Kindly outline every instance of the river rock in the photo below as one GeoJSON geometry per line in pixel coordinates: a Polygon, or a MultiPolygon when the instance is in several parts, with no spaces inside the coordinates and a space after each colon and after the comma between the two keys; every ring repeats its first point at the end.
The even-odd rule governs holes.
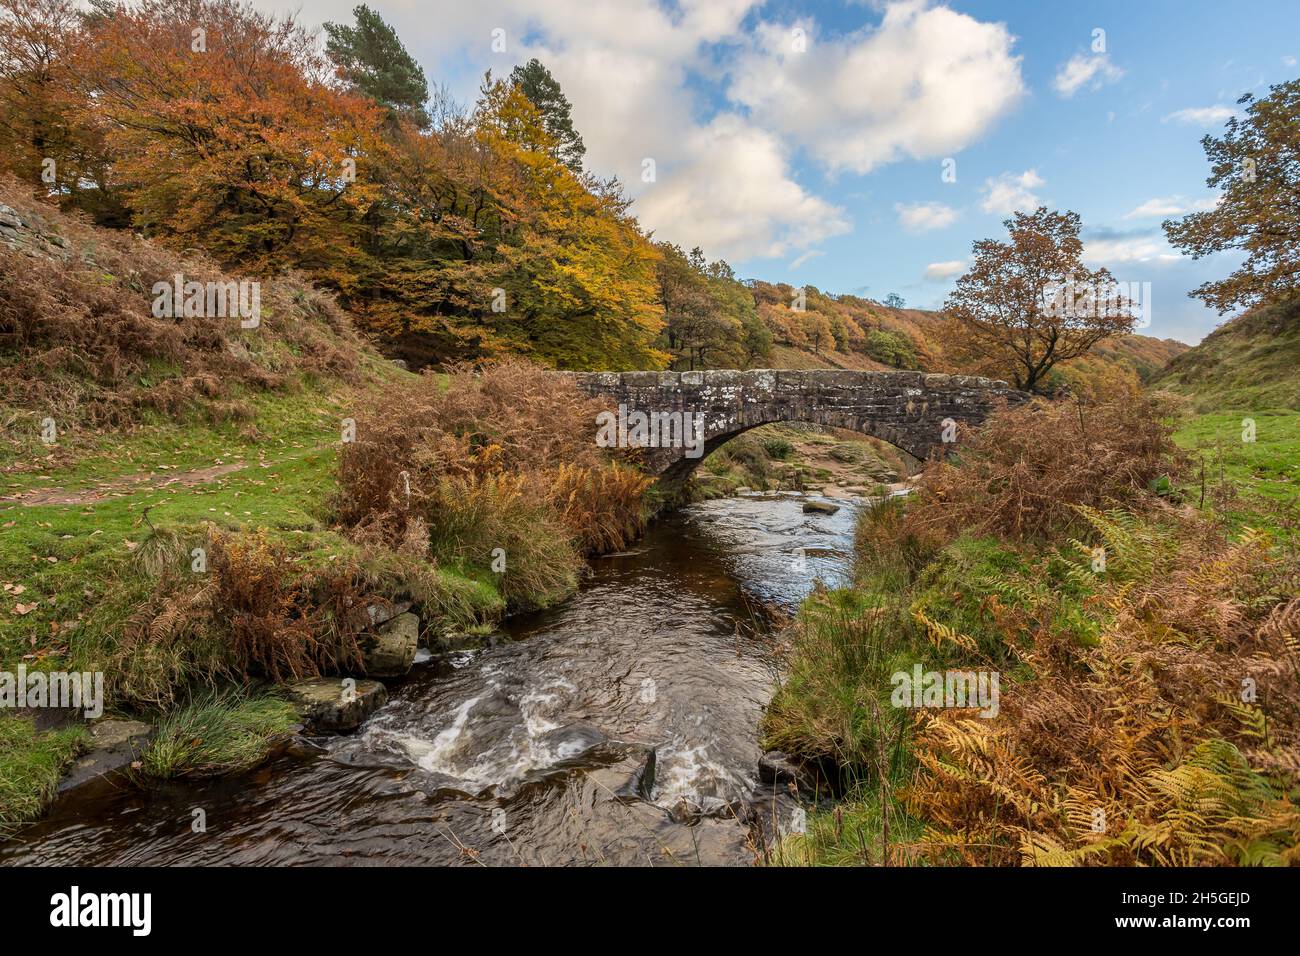
{"type": "Polygon", "coordinates": [[[804,513],[817,513],[830,515],[835,513],[839,510],[840,506],[827,502],[811,500],[804,502],[802,509],[804,513]]]}
{"type": "Polygon", "coordinates": [[[483,646],[485,640],[483,636],[466,632],[447,632],[437,636],[430,649],[442,653],[461,651],[477,650],[483,646]]]}
{"type": "Polygon", "coordinates": [[[354,625],[361,628],[374,628],[386,623],[407,611],[412,607],[412,601],[400,601],[396,602],[381,600],[356,609],[351,613],[354,625]]]}
{"type": "Polygon", "coordinates": [[[636,800],[651,801],[656,777],[656,751],[654,747],[630,748],[627,760],[633,763],[634,768],[626,780],[614,791],[615,797],[623,801],[636,800]]]}
{"type": "Polygon", "coordinates": [[[380,626],[377,631],[362,635],[360,641],[364,658],[365,674],[372,676],[402,676],[409,672],[414,662],[419,636],[419,618],[413,613],[403,612],[380,626]]]}
{"type": "Polygon", "coordinates": [[[64,792],[126,768],[139,759],[152,736],[154,729],[150,724],[138,721],[106,719],[95,722],[90,727],[89,751],[75,761],[70,771],[59,784],[58,792],[64,792]]]}
{"type": "Polygon", "coordinates": [[[287,689],[301,719],[315,730],[326,732],[344,732],[354,730],[369,716],[387,701],[387,692],[384,685],[374,680],[343,678],[318,678],[290,684],[287,689]]]}

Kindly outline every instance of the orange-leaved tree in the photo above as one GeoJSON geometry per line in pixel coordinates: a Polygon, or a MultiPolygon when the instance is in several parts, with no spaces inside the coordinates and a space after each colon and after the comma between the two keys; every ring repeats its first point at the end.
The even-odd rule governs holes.
{"type": "Polygon", "coordinates": [[[127,195],[136,225],[179,244],[202,247],[225,264],[256,272],[291,266],[329,277],[346,292],[350,273],[347,265],[363,230],[359,220],[378,193],[365,174],[373,154],[385,147],[378,132],[385,115],[373,101],[332,87],[314,39],[290,17],[275,18],[232,0],[147,0],[134,6],[121,6],[95,26],[74,65],[86,84],[85,114],[100,125],[114,159],[113,178],[127,195]]]}
{"type": "Polygon", "coordinates": [[[1042,390],[1053,366],[1083,356],[1100,340],[1131,331],[1137,321],[1130,301],[1121,293],[1107,268],[1089,270],[1084,264],[1080,217],[1075,212],[1056,212],[1040,206],[1034,213],[1018,213],[1004,222],[1011,241],[984,239],[973,244],[973,265],[961,278],[943,306],[948,321],[943,333],[945,352],[950,362],[962,370],[1007,377],[1019,390],[1042,390]]]}

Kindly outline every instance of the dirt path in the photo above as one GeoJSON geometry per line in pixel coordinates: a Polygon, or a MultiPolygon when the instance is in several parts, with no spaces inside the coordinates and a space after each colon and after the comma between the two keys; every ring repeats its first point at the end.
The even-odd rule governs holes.
{"type": "Polygon", "coordinates": [[[100,483],[90,488],[70,492],[60,487],[36,489],[5,497],[0,497],[0,504],[15,503],[25,506],[66,505],[90,504],[111,497],[124,497],[146,490],[155,490],[177,485],[189,487],[210,483],[223,476],[247,467],[248,462],[236,462],[162,475],[155,473],[142,473],[100,483]]]}

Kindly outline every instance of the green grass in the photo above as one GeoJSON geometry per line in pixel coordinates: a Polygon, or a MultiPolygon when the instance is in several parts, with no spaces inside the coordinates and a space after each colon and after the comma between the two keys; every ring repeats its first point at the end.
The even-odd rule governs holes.
{"type": "Polygon", "coordinates": [[[924,830],[923,822],[909,815],[897,797],[897,789],[904,783],[905,774],[899,773],[882,794],[880,788],[866,785],[851,791],[832,809],[811,810],[807,813],[805,833],[790,833],[782,839],[767,863],[780,866],[873,866],[900,862],[895,854],[897,845],[919,840],[924,830]],[[888,814],[888,830],[885,826],[885,810],[888,814]]]}
{"type": "Polygon", "coordinates": [[[54,731],[37,733],[32,720],[15,715],[0,715],[0,835],[9,828],[36,818],[54,794],[63,771],[73,760],[81,748],[85,733],[84,729],[76,725],[54,731]]]}
{"type": "Polygon", "coordinates": [[[1196,347],[1171,361],[1152,385],[1187,396],[1198,414],[1274,408],[1300,409],[1300,298],[1287,303],[1277,303],[1255,309],[1225,323],[1208,336],[1196,347]]]}
{"type": "Polygon", "coordinates": [[[1193,502],[1199,504],[1202,462],[1207,487],[1223,482],[1230,484],[1246,499],[1263,499],[1292,504],[1300,501],[1300,410],[1272,409],[1263,411],[1206,413],[1198,415],[1179,428],[1174,437],[1178,444],[1193,454],[1193,472],[1181,489],[1193,502]],[[1252,422],[1254,442],[1246,440],[1252,422]]]}
{"type": "Polygon", "coordinates": [[[146,775],[159,778],[172,778],[189,775],[210,775],[242,772],[259,764],[269,755],[276,743],[292,731],[299,720],[294,709],[287,701],[271,696],[250,697],[239,691],[226,692],[204,696],[169,714],[160,722],[151,745],[141,758],[141,769],[146,775]]]}
{"type": "MultiPolygon", "coordinates": [[[[241,437],[229,426],[160,424],[144,427],[106,448],[84,447],[67,467],[5,476],[5,494],[45,488],[86,489],[92,481],[146,472],[159,476],[225,462],[243,462],[246,467],[201,485],[123,488],[119,493],[83,505],[28,505],[0,503],[0,584],[8,585],[0,615],[0,662],[9,663],[26,654],[38,661],[84,661],[77,653],[98,645],[97,636],[112,637],[133,605],[141,600],[152,584],[139,566],[139,547],[156,532],[198,539],[209,526],[229,530],[265,526],[289,537],[322,531],[324,498],[334,490],[337,455],[335,423],[341,406],[339,397],[305,392],[288,397],[270,396],[258,407],[259,439],[241,437]],[[18,605],[37,606],[26,614],[17,613],[18,605]]],[[[188,550],[177,558],[189,566],[188,550]]]]}
{"type": "MultiPolygon", "coordinates": [[[[244,468],[195,486],[133,487],[85,505],[0,505],[0,664],[96,669],[118,640],[129,614],[152,592],[160,562],[188,573],[191,550],[212,532],[266,529],[306,569],[345,559],[363,563],[358,547],[328,527],[328,499],[335,493],[341,419],[352,415],[347,392],[305,389],[288,395],[266,394],[254,399],[256,432],[240,431],[247,426],[154,422],[112,441],[86,435],[69,451],[71,461],[40,471],[11,473],[3,478],[4,494],[54,487],[75,490],[125,475],[149,473],[160,479],[178,472],[225,462],[244,463],[244,468]]],[[[500,613],[502,603],[492,576],[481,569],[450,566],[423,574],[421,600],[460,624],[500,613]]],[[[377,579],[402,590],[403,568],[383,563],[366,569],[377,579]]]]}

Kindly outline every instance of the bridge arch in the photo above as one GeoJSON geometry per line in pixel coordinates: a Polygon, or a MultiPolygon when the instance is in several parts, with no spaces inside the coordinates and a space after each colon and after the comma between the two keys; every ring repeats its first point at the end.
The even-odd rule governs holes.
{"type": "Polygon", "coordinates": [[[703,454],[692,457],[680,441],[669,447],[644,447],[647,470],[671,491],[680,485],[707,454],[751,428],[778,422],[803,422],[852,430],[881,439],[922,460],[960,440],[964,429],[979,423],[995,408],[1027,402],[1029,396],[999,381],[984,378],[899,371],[785,370],[761,369],[670,372],[570,373],[580,389],[625,413],[639,412],[649,415],[687,415],[703,433],[703,454]]]}

